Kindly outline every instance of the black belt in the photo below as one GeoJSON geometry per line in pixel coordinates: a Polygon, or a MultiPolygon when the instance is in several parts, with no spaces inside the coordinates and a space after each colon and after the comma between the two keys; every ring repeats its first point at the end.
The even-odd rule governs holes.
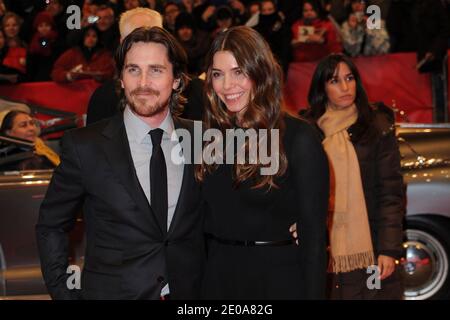
{"type": "Polygon", "coordinates": [[[247,246],[245,247],[254,246],[280,246],[291,245],[295,243],[295,239],[286,240],[268,241],[264,241],[242,240],[233,240],[221,238],[209,233],[205,233],[206,237],[219,243],[227,245],[240,246],[247,246]]]}

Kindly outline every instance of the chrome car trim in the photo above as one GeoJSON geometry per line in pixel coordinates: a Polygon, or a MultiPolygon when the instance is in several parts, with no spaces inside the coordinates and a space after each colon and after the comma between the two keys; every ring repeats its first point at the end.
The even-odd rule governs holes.
{"type": "Polygon", "coordinates": [[[38,181],[34,181],[16,182],[12,182],[0,183],[0,187],[7,186],[17,186],[22,185],[26,186],[33,185],[38,185],[49,184],[50,182],[50,180],[36,180],[38,181]]]}
{"type": "Polygon", "coordinates": [[[397,125],[401,128],[410,128],[415,129],[413,128],[422,129],[450,129],[450,124],[446,123],[432,124],[412,123],[397,123],[397,125]]]}
{"type": "Polygon", "coordinates": [[[442,287],[448,277],[449,269],[447,255],[445,249],[435,237],[428,233],[417,229],[405,229],[406,240],[403,245],[407,252],[406,258],[402,259],[405,290],[404,295],[405,300],[424,300],[429,298],[436,294],[442,287]],[[412,285],[409,288],[408,283],[412,285]]]}
{"type": "Polygon", "coordinates": [[[51,299],[50,295],[46,294],[48,295],[28,295],[14,296],[10,296],[0,297],[0,300],[51,300],[51,299]]]}

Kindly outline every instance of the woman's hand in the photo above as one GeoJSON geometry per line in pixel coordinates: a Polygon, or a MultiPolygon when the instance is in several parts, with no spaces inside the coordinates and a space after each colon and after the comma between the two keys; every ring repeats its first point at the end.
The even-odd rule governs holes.
{"type": "Polygon", "coordinates": [[[378,266],[380,274],[380,280],[383,280],[387,278],[394,272],[395,268],[395,259],[391,257],[383,255],[379,255],[378,258],[378,266]]]}
{"type": "Polygon", "coordinates": [[[299,245],[297,230],[297,223],[295,223],[290,226],[289,231],[294,239],[295,239],[296,244],[299,245]]]}

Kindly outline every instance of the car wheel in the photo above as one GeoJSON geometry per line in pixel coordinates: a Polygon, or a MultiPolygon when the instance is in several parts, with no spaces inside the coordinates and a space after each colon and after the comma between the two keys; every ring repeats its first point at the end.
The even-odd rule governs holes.
{"type": "Polygon", "coordinates": [[[403,297],[407,300],[444,299],[449,298],[450,277],[449,272],[450,242],[450,220],[442,217],[429,215],[431,216],[413,216],[407,218],[404,234],[404,247],[406,251],[406,255],[402,260],[402,276],[405,289],[403,297]]]}

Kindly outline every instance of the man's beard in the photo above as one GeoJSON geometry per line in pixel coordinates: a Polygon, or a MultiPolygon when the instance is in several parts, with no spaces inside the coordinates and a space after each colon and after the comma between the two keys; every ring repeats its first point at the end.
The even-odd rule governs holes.
{"type": "Polygon", "coordinates": [[[152,117],[165,111],[169,100],[162,102],[157,102],[151,105],[147,104],[144,98],[137,97],[138,94],[147,94],[152,95],[158,97],[160,94],[160,92],[150,88],[140,87],[130,92],[132,99],[126,98],[128,104],[133,112],[138,115],[144,117],[152,117]],[[134,102],[137,101],[137,103],[134,102]]]}

